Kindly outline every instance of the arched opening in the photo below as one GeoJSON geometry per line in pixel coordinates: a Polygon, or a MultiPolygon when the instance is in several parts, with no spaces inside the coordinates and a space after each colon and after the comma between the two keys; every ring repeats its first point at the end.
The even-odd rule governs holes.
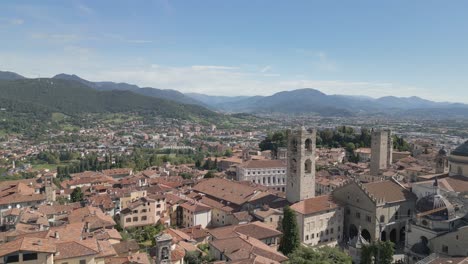
{"type": "Polygon", "coordinates": [[[407,213],[407,217],[410,218],[411,218],[411,209],[408,209],[407,213]]]}
{"type": "Polygon", "coordinates": [[[297,152],[298,148],[298,143],[296,139],[295,138],[290,141],[292,151],[295,152],[297,152]]]}
{"type": "Polygon", "coordinates": [[[305,173],[311,173],[312,171],[312,163],[310,159],[307,159],[305,162],[304,167],[305,165],[305,173]]]}
{"type": "Polygon", "coordinates": [[[399,214],[397,210],[394,217],[395,217],[395,221],[396,220],[399,218],[399,214]]]}
{"type": "Polygon", "coordinates": [[[351,224],[349,228],[349,238],[351,239],[358,235],[358,230],[356,226],[352,224],[351,224]]]}
{"type": "Polygon", "coordinates": [[[404,244],[405,243],[406,233],[405,227],[402,227],[400,230],[400,243],[404,244]]]}
{"type": "Polygon", "coordinates": [[[371,236],[370,232],[366,229],[363,229],[361,232],[362,237],[368,241],[370,242],[371,240],[371,236]]]}
{"type": "Polygon", "coordinates": [[[382,241],[386,241],[387,239],[386,231],[382,231],[381,233],[381,237],[380,240],[382,241]]]}
{"type": "Polygon", "coordinates": [[[380,223],[384,223],[385,221],[385,217],[386,216],[382,215],[380,217],[380,223]]]}
{"type": "Polygon", "coordinates": [[[169,253],[170,255],[169,251],[170,252],[168,247],[163,247],[161,251],[161,254],[160,259],[163,260],[168,260],[169,258],[169,253]]]}
{"type": "Polygon", "coordinates": [[[291,171],[294,173],[298,172],[297,171],[297,163],[296,159],[292,159],[291,164],[291,171]]]}
{"type": "Polygon", "coordinates": [[[396,243],[397,233],[396,229],[392,229],[390,233],[390,240],[391,242],[396,243]]]}
{"type": "Polygon", "coordinates": [[[306,151],[307,151],[311,152],[312,150],[312,140],[309,138],[305,140],[305,147],[306,151]]]}

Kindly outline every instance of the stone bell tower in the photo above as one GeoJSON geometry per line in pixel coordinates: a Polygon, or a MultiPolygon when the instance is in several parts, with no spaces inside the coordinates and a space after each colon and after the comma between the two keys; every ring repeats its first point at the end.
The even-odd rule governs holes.
{"type": "Polygon", "coordinates": [[[168,234],[164,233],[155,237],[155,256],[156,260],[155,263],[158,264],[171,264],[171,254],[172,240],[172,236],[168,234]]]}
{"type": "Polygon", "coordinates": [[[287,180],[286,193],[287,200],[292,203],[294,203],[309,198],[315,197],[315,159],[316,137],[316,129],[310,129],[306,130],[303,126],[301,129],[293,131],[289,129],[287,133],[288,143],[287,153],[288,159],[287,180]]]}
{"type": "Polygon", "coordinates": [[[436,157],[435,162],[436,164],[435,169],[435,173],[438,174],[448,173],[449,172],[448,157],[447,152],[444,147],[441,149],[440,149],[436,157]]]}

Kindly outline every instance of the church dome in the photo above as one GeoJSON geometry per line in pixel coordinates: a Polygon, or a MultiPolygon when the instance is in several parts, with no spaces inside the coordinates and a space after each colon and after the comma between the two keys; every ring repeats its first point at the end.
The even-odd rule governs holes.
{"type": "Polygon", "coordinates": [[[455,149],[455,150],[451,152],[451,155],[459,156],[463,156],[468,157],[468,141],[467,141],[461,145],[455,149]]]}
{"type": "Polygon", "coordinates": [[[443,146],[439,151],[438,154],[441,156],[446,156],[447,154],[447,152],[443,146]]]}
{"type": "Polygon", "coordinates": [[[452,219],[455,215],[455,211],[452,205],[446,198],[439,194],[433,194],[422,198],[417,201],[416,206],[416,211],[424,217],[430,220],[438,221],[442,221],[452,219]]]}

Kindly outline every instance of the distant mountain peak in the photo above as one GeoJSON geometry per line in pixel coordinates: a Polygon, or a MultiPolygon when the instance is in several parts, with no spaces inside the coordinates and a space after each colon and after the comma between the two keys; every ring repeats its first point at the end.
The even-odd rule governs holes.
{"type": "Polygon", "coordinates": [[[8,71],[0,71],[0,80],[14,80],[25,79],[25,77],[16,73],[8,71]]]}

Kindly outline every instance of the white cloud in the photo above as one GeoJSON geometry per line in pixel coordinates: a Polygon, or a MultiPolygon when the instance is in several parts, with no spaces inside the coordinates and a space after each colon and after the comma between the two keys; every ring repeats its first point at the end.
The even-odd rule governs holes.
{"type": "Polygon", "coordinates": [[[23,19],[17,18],[0,18],[0,26],[16,26],[23,25],[25,21],[23,19]]]}
{"type": "Polygon", "coordinates": [[[268,65],[264,67],[260,70],[261,73],[265,73],[271,70],[272,67],[269,65],[268,65]]]}
{"type": "Polygon", "coordinates": [[[192,69],[198,71],[215,70],[235,70],[239,68],[237,67],[226,66],[208,65],[195,65],[191,66],[192,69]]]}
{"type": "Polygon", "coordinates": [[[48,42],[58,43],[75,42],[82,39],[82,37],[76,34],[60,34],[40,33],[33,33],[29,36],[33,39],[38,40],[44,40],[48,42]]]}
{"type": "Polygon", "coordinates": [[[76,5],[78,10],[83,14],[88,15],[94,14],[94,9],[93,9],[88,6],[87,6],[82,3],[79,3],[76,5]]]}

